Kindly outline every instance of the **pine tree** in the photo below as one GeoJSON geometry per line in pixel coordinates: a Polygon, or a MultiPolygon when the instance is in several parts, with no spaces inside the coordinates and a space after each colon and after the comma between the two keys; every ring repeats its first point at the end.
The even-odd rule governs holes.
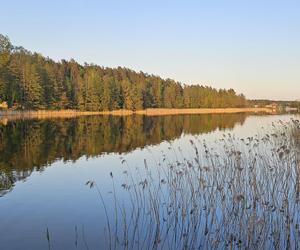
{"type": "Polygon", "coordinates": [[[12,45],[10,42],[9,38],[0,34],[0,103],[4,101],[7,101],[7,90],[9,83],[9,69],[8,67],[10,59],[10,54],[12,49],[12,45]]]}
{"type": "Polygon", "coordinates": [[[22,104],[24,108],[29,109],[35,109],[40,108],[41,101],[42,91],[40,84],[40,79],[36,69],[36,65],[29,63],[31,62],[25,62],[22,69],[21,85],[22,99],[22,104]]]}

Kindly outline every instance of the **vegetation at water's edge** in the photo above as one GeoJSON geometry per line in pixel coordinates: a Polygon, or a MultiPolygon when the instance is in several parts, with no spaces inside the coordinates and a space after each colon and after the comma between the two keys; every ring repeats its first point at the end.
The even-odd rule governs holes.
{"type": "Polygon", "coordinates": [[[107,220],[104,231],[107,237],[107,249],[300,249],[300,172],[299,168],[300,134],[300,124],[298,120],[293,120],[288,123],[279,122],[263,134],[258,134],[252,137],[240,138],[230,134],[225,134],[214,144],[209,144],[197,138],[189,142],[194,152],[193,156],[184,154],[180,149],[170,147],[170,151],[174,153],[175,159],[170,159],[165,152],[157,162],[156,167],[147,165],[148,160],[144,159],[144,167],[135,168],[128,165],[126,159],[122,157],[124,183],[120,183],[116,181],[119,177],[114,175],[113,170],[110,174],[112,180],[111,197],[106,199],[101,191],[101,186],[91,180],[86,183],[91,187],[95,187],[104,208],[107,220]],[[112,208],[108,210],[108,204],[113,204],[112,208]]]}
{"type": "Polygon", "coordinates": [[[7,37],[0,35],[0,102],[7,102],[8,107],[12,107],[26,109],[74,109],[90,111],[96,111],[122,109],[136,110],[150,108],[211,108],[246,107],[246,98],[242,95],[237,95],[233,89],[226,90],[222,89],[218,90],[210,87],[202,86],[184,86],[178,82],[170,79],[163,79],[157,76],[148,74],[141,72],[138,73],[126,68],[105,68],[92,64],[86,64],[83,66],[73,60],[67,61],[56,62],[37,53],[32,53],[21,47],[13,46],[7,37]]]}

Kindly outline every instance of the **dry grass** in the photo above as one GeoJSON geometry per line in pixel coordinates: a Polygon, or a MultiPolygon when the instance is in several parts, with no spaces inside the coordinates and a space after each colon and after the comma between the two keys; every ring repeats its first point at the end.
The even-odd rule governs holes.
{"type": "Polygon", "coordinates": [[[110,200],[104,200],[99,186],[91,181],[87,183],[97,189],[107,216],[107,226],[105,231],[107,236],[107,248],[112,249],[262,249],[298,249],[300,245],[300,171],[299,144],[300,124],[298,120],[293,120],[288,123],[279,122],[261,134],[246,138],[238,138],[230,134],[225,134],[212,146],[197,138],[190,142],[192,155],[185,156],[180,149],[168,148],[176,155],[175,160],[168,159],[165,153],[157,163],[155,168],[149,167],[145,159],[143,167],[131,168],[123,158],[124,167],[124,180],[122,184],[116,185],[113,174],[110,174],[112,181],[112,195],[110,200]],[[115,205],[109,212],[106,208],[108,203],[115,205]]]}
{"type": "Polygon", "coordinates": [[[154,116],[167,115],[190,114],[205,114],[228,113],[232,113],[261,112],[270,113],[274,112],[270,109],[264,108],[233,108],[211,109],[167,109],[156,108],[152,109],[139,110],[135,111],[122,109],[121,110],[103,111],[89,111],[67,110],[48,110],[26,111],[14,111],[10,110],[4,111],[0,111],[0,118],[3,124],[8,120],[35,118],[40,119],[60,117],[66,118],[89,115],[106,115],[123,116],[136,114],[141,115],[154,116]]]}
{"type": "Polygon", "coordinates": [[[203,108],[195,109],[166,109],[160,108],[162,109],[149,109],[136,111],[135,113],[138,114],[153,116],[162,115],[168,115],[189,114],[209,114],[226,113],[230,113],[255,112],[261,112],[272,113],[272,109],[262,108],[213,108],[207,109],[203,108]]]}

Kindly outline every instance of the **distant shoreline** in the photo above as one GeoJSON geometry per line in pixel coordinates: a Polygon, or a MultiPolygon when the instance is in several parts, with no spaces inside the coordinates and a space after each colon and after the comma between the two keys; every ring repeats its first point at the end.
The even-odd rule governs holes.
{"type": "Polygon", "coordinates": [[[252,112],[257,113],[261,112],[268,113],[273,113],[272,109],[266,108],[205,108],[185,109],[178,109],[154,108],[152,109],[138,110],[134,111],[130,110],[125,110],[99,111],[89,111],[67,110],[48,110],[24,111],[8,110],[0,111],[0,119],[16,119],[37,118],[39,119],[60,117],[64,118],[81,116],[100,115],[127,116],[135,114],[139,115],[154,116],[168,115],[191,114],[210,114],[233,113],[247,113],[252,112]]]}

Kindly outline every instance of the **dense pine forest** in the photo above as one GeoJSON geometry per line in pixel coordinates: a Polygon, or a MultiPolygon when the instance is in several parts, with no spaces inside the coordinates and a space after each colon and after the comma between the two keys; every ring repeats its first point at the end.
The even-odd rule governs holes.
{"type": "Polygon", "coordinates": [[[242,95],[237,95],[233,89],[226,90],[222,89],[218,90],[211,87],[196,85],[191,86],[185,85],[170,79],[163,79],[157,76],[120,67],[116,68],[106,68],[91,64],[81,65],[74,60],[56,62],[37,53],[33,53],[21,47],[13,46],[8,37],[0,34],[0,103],[6,102],[9,108],[22,109],[74,109],[90,111],[97,111],[123,109],[136,110],[150,108],[213,108],[246,107],[246,98],[242,95]]]}

